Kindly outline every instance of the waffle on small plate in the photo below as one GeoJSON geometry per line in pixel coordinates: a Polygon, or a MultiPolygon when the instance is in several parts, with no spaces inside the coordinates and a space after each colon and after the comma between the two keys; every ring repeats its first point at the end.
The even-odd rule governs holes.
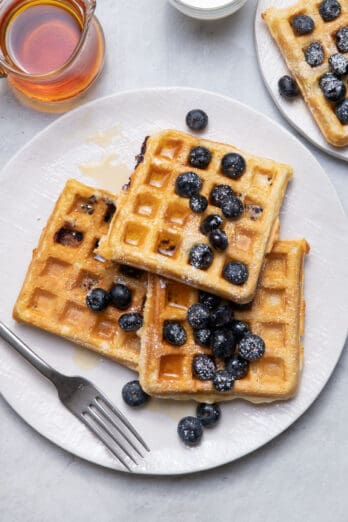
{"type": "MultiPolygon", "coordinates": [[[[247,376],[236,381],[230,392],[217,392],[211,381],[200,380],[193,375],[192,364],[194,356],[201,354],[213,355],[210,348],[204,348],[195,342],[192,329],[187,321],[187,311],[189,306],[199,301],[198,291],[185,285],[150,274],[148,291],[144,317],[145,325],[142,334],[141,352],[139,366],[141,384],[144,390],[151,395],[162,398],[183,399],[193,399],[200,402],[212,402],[241,398],[254,402],[268,402],[288,399],[296,393],[301,372],[303,353],[301,338],[303,334],[305,305],[303,296],[304,258],[310,247],[305,240],[281,240],[276,242],[271,252],[267,255],[255,298],[252,304],[243,307],[235,307],[234,317],[247,323],[253,333],[262,337],[266,346],[265,354],[261,359],[251,362],[247,376]],[[168,321],[179,322],[186,332],[188,341],[181,346],[173,346],[163,338],[163,326],[168,321]]],[[[221,361],[216,361],[216,367],[220,370],[223,366],[221,361]]]]}
{"type": "Polygon", "coordinates": [[[142,274],[111,262],[102,262],[96,255],[94,251],[100,239],[107,231],[116,208],[116,197],[111,193],[84,185],[74,180],[69,179],[41,235],[38,246],[35,250],[21,291],[14,308],[13,316],[17,321],[27,323],[61,336],[130,367],[136,369],[141,341],[135,332],[125,332],[118,326],[118,319],[123,312],[112,306],[101,312],[93,312],[86,306],[86,295],[92,288],[100,287],[108,291],[113,283],[124,283],[132,290],[132,303],[127,312],[142,312],[146,294],[147,274],[142,274]],[[134,273],[136,277],[129,277],[134,273]]]}
{"type": "Polygon", "coordinates": [[[100,243],[98,251],[103,257],[122,263],[126,263],[219,295],[239,303],[250,302],[254,295],[265,254],[270,250],[277,235],[279,225],[278,216],[288,182],[292,175],[292,167],[242,152],[232,146],[202,139],[174,130],[166,130],[148,138],[138,165],[131,178],[128,188],[119,197],[119,205],[107,235],[100,243]],[[200,232],[201,222],[210,214],[221,214],[221,209],[211,204],[211,190],[218,185],[228,185],[244,204],[244,213],[237,219],[224,219],[223,227],[230,245],[222,252],[212,249],[213,261],[207,269],[201,269],[189,263],[193,247],[202,244],[209,246],[208,237],[200,232]],[[177,194],[175,190],[176,181],[179,175],[188,171],[197,174],[202,182],[201,194],[210,202],[203,214],[191,211],[188,199],[177,194]],[[246,169],[240,177],[232,179],[223,173],[221,167],[221,159],[228,153],[239,153],[246,161],[246,169]],[[248,268],[248,278],[243,284],[233,284],[223,276],[223,271],[230,263],[241,263],[248,268]],[[206,168],[194,167],[189,157],[192,150],[197,147],[204,147],[211,153],[211,160],[206,168]]]}
{"type": "MultiPolygon", "coordinates": [[[[317,0],[302,0],[287,8],[281,8],[273,7],[266,10],[262,15],[273,37],[284,57],[290,71],[298,83],[304,98],[314,118],[328,143],[338,147],[346,147],[348,143],[348,125],[341,123],[335,112],[336,104],[329,101],[325,98],[319,84],[321,77],[330,70],[328,59],[333,55],[339,53],[348,59],[348,18],[348,0],[339,0],[340,8],[337,12],[338,16],[329,21],[325,21],[321,15],[319,9],[321,3],[317,0]],[[294,18],[300,15],[305,15],[311,18],[314,24],[314,29],[306,34],[298,35],[294,29],[293,24],[294,18]],[[313,51],[319,50],[319,54],[315,52],[314,60],[311,66],[306,60],[305,54],[312,44],[316,45],[313,51]],[[337,42],[337,33],[343,29],[346,41],[343,47],[337,42]],[[322,53],[324,59],[319,58],[322,53]]],[[[348,87],[347,81],[344,79],[346,87],[348,87]]]]}

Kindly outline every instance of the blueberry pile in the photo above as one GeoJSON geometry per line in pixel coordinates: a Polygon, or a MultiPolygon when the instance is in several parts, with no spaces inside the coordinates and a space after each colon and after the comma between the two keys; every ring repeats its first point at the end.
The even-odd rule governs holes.
{"type": "Polygon", "coordinates": [[[221,416],[221,410],[219,404],[208,404],[202,403],[197,405],[196,412],[196,416],[188,416],[183,418],[179,422],[177,431],[180,438],[186,446],[197,446],[201,441],[203,434],[203,428],[211,428],[217,425],[221,416]]]}

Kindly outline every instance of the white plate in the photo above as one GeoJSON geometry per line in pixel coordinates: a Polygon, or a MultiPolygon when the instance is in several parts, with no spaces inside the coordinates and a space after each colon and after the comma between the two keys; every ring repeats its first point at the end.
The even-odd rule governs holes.
{"type": "Polygon", "coordinates": [[[294,4],[296,0],[259,0],[256,12],[255,25],[255,36],[258,60],[261,72],[265,83],[275,103],[280,111],[293,127],[312,143],[332,156],[348,161],[348,147],[340,148],[334,147],[327,143],[315,121],[312,116],[310,111],[302,97],[291,101],[288,101],[280,96],[278,89],[278,80],[284,75],[289,73],[287,66],[276,44],[271,36],[265,23],[262,19],[261,13],[270,7],[287,7],[294,4]]]}
{"type": "MultiPolygon", "coordinates": [[[[52,365],[69,374],[81,374],[90,379],[127,413],[152,448],[150,455],[138,472],[148,474],[176,474],[203,470],[234,460],[261,446],[282,432],[306,410],[325,385],[340,355],[346,333],[347,289],[347,222],[334,189],[317,161],[292,135],[266,117],[229,98],[198,90],[179,88],[163,89],[159,88],[119,94],[95,101],[61,118],[33,139],[4,169],[1,175],[0,235],[0,301],[1,319],[7,324],[52,365]],[[117,162],[124,162],[131,168],[144,136],[157,130],[172,127],[185,130],[185,116],[188,110],[199,106],[209,113],[209,127],[204,136],[234,144],[253,153],[292,163],[296,171],[282,213],[282,238],[306,237],[313,247],[306,263],[306,285],[307,315],[305,340],[305,363],[301,387],[296,398],[284,403],[256,406],[240,401],[224,404],[221,425],[213,430],[206,430],[200,447],[188,450],[179,441],[176,432],[177,422],[182,416],[194,413],[194,403],[181,404],[156,400],[138,412],[124,406],[120,397],[121,386],[135,375],[129,370],[53,336],[29,327],[17,325],[11,320],[11,310],[19,290],[34,247],[55,200],[68,177],[75,177],[87,183],[93,181],[80,173],[79,165],[91,162],[104,164],[112,151],[118,154],[117,162]]],[[[61,406],[52,386],[5,344],[0,344],[0,390],[20,416],[43,435],[63,448],[90,461],[115,469],[121,468],[86,429],[61,406]]],[[[126,180],[126,171],[115,166],[115,172],[122,172],[115,184],[120,187],[126,180]]]]}

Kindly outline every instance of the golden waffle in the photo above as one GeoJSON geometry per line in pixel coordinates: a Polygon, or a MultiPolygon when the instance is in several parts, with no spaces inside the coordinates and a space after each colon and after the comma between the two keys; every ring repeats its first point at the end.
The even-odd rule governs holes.
{"type": "Polygon", "coordinates": [[[331,144],[338,147],[348,146],[348,125],[342,125],[335,113],[335,105],[326,100],[319,86],[319,80],[322,75],[329,71],[328,59],[331,55],[339,52],[335,42],[335,35],[340,28],[348,26],[348,0],[340,0],[341,14],[337,19],[329,22],[324,21],[319,12],[319,0],[302,0],[287,9],[271,8],[265,11],[262,15],[272,35],[279,47],[287,63],[289,69],[295,78],[302,92],[303,96],[311,111],[326,140],[331,144]],[[305,59],[304,50],[313,42],[320,42],[324,50],[325,57],[323,65],[315,67],[308,65],[305,59]],[[300,36],[296,35],[291,25],[292,18],[301,14],[309,15],[314,21],[315,27],[312,33],[300,36]]]}
{"type": "MultiPolygon", "coordinates": [[[[149,394],[163,398],[186,399],[209,402],[242,398],[254,402],[265,402],[277,400],[284,400],[294,395],[298,385],[302,360],[301,337],[304,327],[303,271],[304,255],[310,250],[305,240],[277,241],[271,252],[267,256],[255,299],[251,305],[235,308],[235,318],[245,321],[249,325],[252,332],[261,336],[265,342],[266,350],[263,358],[250,363],[249,371],[246,377],[235,381],[234,387],[230,392],[220,393],[216,391],[210,381],[201,381],[192,375],[192,361],[194,356],[202,353],[211,354],[211,348],[203,348],[195,343],[192,330],[186,319],[188,307],[199,300],[197,290],[176,282],[150,275],[145,314],[145,326],[142,333],[142,341],[139,368],[142,387],[149,394]],[[163,323],[168,320],[180,322],[187,332],[187,342],[181,347],[171,346],[162,337],[163,323]]],[[[219,361],[216,367],[221,368],[219,361]]]]}
{"type": "Polygon", "coordinates": [[[242,152],[247,164],[246,172],[238,179],[231,179],[220,172],[221,157],[230,152],[240,152],[235,147],[194,137],[174,130],[167,130],[159,133],[148,139],[142,160],[132,176],[128,190],[120,195],[119,205],[108,234],[101,242],[98,251],[106,258],[136,266],[220,295],[239,303],[249,302],[253,297],[265,254],[272,246],[278,227],[278,215],[288,181],[292,175],[291,167],[242,152]],[[224,229],[229,239],[229,246],[224,253],[214,252],[214,261],[207,270],[197,269],[189,264],[189,253],[193,245],[200,243],[208,243],[208,238],[199,231],[200,223],[208,214],[221,213],[219,208],[209,205],[204,214],[195,214],[190,210],[189,200],[175,194],[175,181],[178,175],[188,170],[197,173],[203,181],[201,193],[208,198],[213,187],[219,184],[228,184],[244,201],[245,213],[237,220],[224,220],[224,229]],[[243,262],[249,269],[249,278],[244,285],[238,286],[226,281],[222,275],[223,266],[230,261],[243,262]],[[199,145],[207,147],[212,154],[212,161],[206,170],[194,168],[188,164],[189,150],[199,145]]]}
{"type": "Polygon", "coordinates": [[[123,275],[121,267],[111,262],[102,262],[97,260],[93,252],[101,236],[107,232],[115,206],[116,200],[115,196],[105,191],[92,188],[69,179],[42,234],[38,246],[33,253],[33,257],[22,288],[14,309],[14,318],[18,321],[28,323],[73,341],[133,368],[137,366],[140,345],[140,341],[136,333],[124,332],[118,325],[118,318],[123,313],[132,311],[141,312],[145,299],[147,274],[142,275],[140,280],[123,275]],[[108,291],[114,282],[126,284],[133,292],[132,306],[124,312],[110,306],[104,312],[92,312],[85,303],[87,292],[94,287],[101,287],[108,291]]]}

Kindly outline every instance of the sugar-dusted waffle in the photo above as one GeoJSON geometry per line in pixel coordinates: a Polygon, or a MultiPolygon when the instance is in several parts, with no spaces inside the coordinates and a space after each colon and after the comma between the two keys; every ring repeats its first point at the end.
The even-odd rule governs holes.
{"type": "MultiPolygon", "coordinates": [[[[179,283],[150,275],[145,314],[145,327],[142,333],[142,341],[139,367],[141,384],[144,390],[151,395],[164,398],[185,399],[194,399],[198,401],[209,402],[242,398],[255,402],[264,402],[287,399],[295,394],[298,385],[303,356],[301,342],[304,326],[303,271],[304,257],[310,248],[305,240],[277,241],[272,250],[266,257],[264,268],[253,304],[235,308],[235,318],[246,322],[253,333],[263,338],[266,347],[264,357],[251,363],[246,377],[236,381],[230,392],[219,392],[214,388],[211,380],[203,381],[194,376],[192,365],[194,357],[200,354],[212,355],[211,348],[204,348],[195,342],[192,330],[187,320],[187,308],[199,300],[198,291],[179,283]],[[187,340],[182,346],[175,346],[164,340],[163,327],[169,321],[177,322],[186,330],[187,340]]],[[[222,361],[215,360],[218,370],[223,367],[222,361]]]]}
{"type": "Polygon", "coordinates": [[[148,138],[140,162],[131,178],[128,190],[120,195],[119,206],[107,235],[100,243],[99,251],[105,258],[132,265],[219,295],[239,303],[249,302],[253,298],[265,254],[271,248],[277,233],[279,211],[288,182],[292,175],[291,167],[242,152],[232,146],[202,139],[173,130],[166,130],[148,138]],[[222,228],[227,237],[229,245],[223,252],[212,247],[207,236],[201,232],[201,224],[208,215],[215,214],[222,216],[221,208],[212,204],[211,192],[218,185],[224,185],[243,202],[244,210],[239,218],[230,219],[223,216],[222,228]],[[179,175],[187,172],[194,173],[193,177],[201,183],[200,194],[210,201],[208,207],[201,213],[192,212],[188,198],[178,194],[177,185],[179,175]],[[241,175],[230,177],[222,172],[222,160],[225,155],[237,156],[241,163],[245,162],[245,169],[241,175]],[[205,168],[192,161],[192,153],[202,146],[212,159],[205,168]],[[196,266],[195,248],[202,244],[210,259],[204,269],[196,266]],[[245,271],[238,284],[227,279],[226,270],[235,267],[245,271]]]}
{"type": "Polygon", "coordinates": [[[325,3],[317,0],[302,0],[287,8],[277,8],[276,6],[265,11],[262,15],[272,35],[279,47],[285,59],[289,69],[295,78],[302,92],[304,98],[326,140],[331,144],[338,147],[348,146],[348,99],[344,99],[345,90],[348,86],[347,81],[343,76],[342,98],[341,116],[345,114],[347,119],[345,123],[341,122],[336,113],[338,105],[337,94],[331,91],[330,96],[334,98],[335,103],[326,99],[320,86],[320,81],[323,75],[330,71],[329,59],[333,55],[340,54],[339,63],[348,58],[348,0],[341,0],[331,7],[325,7],[325,3]],[[309,17],[305,19],[298,19],[299,15],[309,17]]]}
{"type": "Polygon", "coordinates": [[[113,283],[122,283],[132,290],[132,304],[126,312],[142,312],[146,291],[146,274],[130,277],[124,273],[128,269],[110,262],[102,262],[95,257],[94,251],[102,235],[106,233],[116,208],[116,198],[113,194],[86,186],[74,180],[69,180],[66,185],[42,234],[38,246],[33,253],[33,257],[22,288],[14,309],[14,318],[18,321],[27,323],[61,336],[133,368],[137,366],[140,342],[136,332],[125,332],[118,326],[118,319],[124,312],[112,306],[101,312],[93,312],[86,306],[86,296],[91,289],[98,287],[109,290],[113,283]]]}

